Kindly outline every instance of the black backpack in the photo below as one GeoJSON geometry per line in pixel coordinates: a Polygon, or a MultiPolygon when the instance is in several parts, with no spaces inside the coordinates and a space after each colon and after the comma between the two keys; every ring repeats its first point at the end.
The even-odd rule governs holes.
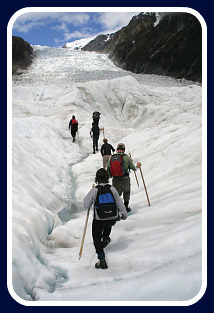
{"type": "Polygon", "coordinates": [[[99,217],[99,218],[106,219],[114,217],[116,218],[118,214],[117,205],[116,207],[116,202],[112,193],[110,189],[111,186],[108,184],[104,185],[97,185],[96,187],[98,190],[96,199],[94,205],[94,211],[95,209],[97,213],[99,217]]]}
{"type": "Polygon", "coordinates": [[[101,112],[100,114],[98,111],[94,111],[96,112],[93,112],[93,120],[99,120],[100,116],[101,112]]]}

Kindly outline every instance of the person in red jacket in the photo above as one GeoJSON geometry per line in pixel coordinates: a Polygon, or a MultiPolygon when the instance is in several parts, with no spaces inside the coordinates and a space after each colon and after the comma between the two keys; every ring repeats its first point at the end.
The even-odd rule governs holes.
{"type": "Polygon", "coordinates": [[[78,124],[77,120],[76,120],[74,115],[73,114],[72,118],[69,123],[69,129],[71,129],[71,135],[73,139],[73,143],[74,142],[76,141],[75,136],[76,138],[76,134],[78,130],[78,124]]]}

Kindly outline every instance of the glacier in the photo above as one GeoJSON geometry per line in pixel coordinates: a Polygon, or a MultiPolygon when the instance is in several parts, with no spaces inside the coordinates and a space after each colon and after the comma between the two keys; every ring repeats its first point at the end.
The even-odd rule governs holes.
{"type": "Polygon", "coordinates": [[[12,235],[9,241],[9,265],[8,286],[11,296],[17,301],[25,305],[124,305],[189,305],[199,300],[206,288],[206,249],[204,244],[206,228],[206,207],[202,207],[202,125],[202,86],[198,83],[163,76],[136,74],[117,68],[106,55],[78,50],[34,46],[35,57],[31,67],[12,79],[12,127],[11,131],[12,149],[12,172],[11,187],[12,205],[9,209],[9,224],[12,235]],[[90,189],[94,181],[96,170],[102,167],[102,158],[100,152],[92,154],[92,141],[89,135],[92,121],[92,113],[95,109],[101,112],[100,126],[105,128],[99,139],[100,148],[104,135],[115,148],[120,141],[126,144],[126,154],[131,153],[134,163],[140,160],[151,204],[149,208],[139,171],[136,171],[140,186],[136,186],[135,174],[131,171],[131,212],[126,220],[118,222],[112,229],[111,242],[105,251],[109,268],[105,270],[98,270],[94,268],[96,257],[91,234],[92,209],[91,209],[81,261],[78,257],[86,215],[83,205],[83,199],[90,189]],[[73,144],[68,125],[73,114],[79,122],[77,141],[73,144]]]}

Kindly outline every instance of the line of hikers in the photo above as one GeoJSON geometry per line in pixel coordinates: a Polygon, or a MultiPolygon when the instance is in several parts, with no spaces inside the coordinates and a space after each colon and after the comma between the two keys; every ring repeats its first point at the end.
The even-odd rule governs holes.
{"type": "MultiPolygon", "coordinates": [[[[96,173],[95,182],[97,185],[90,190],[83,200],[85,209],[89,210],[93,206],[94,210],[92,228],[92,236],[95,249],[99,261],[95,264],[95,268],[99,268],[104,269],[108,268],[105,258],[104,248],[111,242],[110,235],[112,228],[120,219],[125,220],[131,209],[129,205],[130,197],[130,186],[131,186],[129,174],[130,170],[137,171],[137,169],[141,167],[141,163],[138,161],[136,167],[133,163],[133,161],[125,152],[125,146],[122,142],[118,144],[116,153],[112,155],[111,152],[115,152],[114,147],[108,143],[107,137],[103,139],[103,144],[100,151],[103,158],[103,168],[100,168],[96,173]],[[112,185],[109,184],[109,179],[112,178],[112,185]],[[121,196],[123,196],[123,202],[121,197],[121,196]]],[[[93,139],[93,153],[98,150],[98,141],[101,129],[98,127],[100,117],[100,113],[96,111],[93,114],[93,121],[90,135],[93,139]]],[[[77,124],[77,128],[78,130],[78,123],[73,115],[68,127],[71,128],[71,134],[73,138],[73,141],[75,141],[76,130],[72,132],[73,125],[77,124]]]]}
{"type": "MultiPolygon", "coordinates": [[[[95,155],[95,151],[98,151],[98,142],[100,134],[100,132],[102,129],[104,133],[104,128],[99,128],[99,124],[100,114],[102,114],[97,111],[94,111],[92,115],[93,120],[92,127],[90,131],[90,135],[92,139],[93,137],[93,152],[95,155]]],[[[68,129],[71,130],[71,135],[74,143],[76,140],[76,134],[78,131],[78,122],[75,117],[74,114],[69,122],[69,126],[68,129]]]]}

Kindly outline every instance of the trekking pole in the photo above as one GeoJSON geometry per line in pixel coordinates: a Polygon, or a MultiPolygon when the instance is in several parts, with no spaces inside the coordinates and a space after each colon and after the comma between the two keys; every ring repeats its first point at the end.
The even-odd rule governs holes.
{"type": "MultiPolygon", "coordinates": [[[[77,134],[78,140],[79,142],[79,131],[77,129],[77,134]]],[[[77,122],[78,124],[78,119],[77,122]]]]}
{"type": "MultiPolygon", "coordinates": [[[[79,261],[82,255],[83,248],[84,242],[86,231],[88,220],[90,211],[90,207],[87,212],[86,220],[85,222],[85,226],[84,228],[82,240],[79,254],[79,261]]],[[[92,186],[93,189],[94,185],[94,183],[92,186]]]]}
{"type": "Polygon", "coordinates": [[[140,166],[140,171],[142,179],[144,186],[145,191],[147,198],[149,206],[150,206],[150,202],[147,191],[145,183],[143,176],[142,169],[141,171],[141,167],[140,166]]]}
{"type": "Polygon", "coordinates": [[[103,138],[105,138],[104,130],[104,126],[103,129],[103,138]]]}
{"type": "MultiPolygon", "coordinates": [[[[137,177],[135,170],[134,172],[135,176],[138,187],[139,187],[139,183],[137,177]]],[[[130,158],[131,156],[131,154],[129,153],[130,158]]]]}
{"type": "Polygon", "coordinates": [[[82,253],[84,241],[86,232],[87,225],[89,216],[90,208],[89,208],[87,212],[87,214],[85,224],[83,235],[80,249],[79,256],[79,260],[80,260],[82,253]]]}

